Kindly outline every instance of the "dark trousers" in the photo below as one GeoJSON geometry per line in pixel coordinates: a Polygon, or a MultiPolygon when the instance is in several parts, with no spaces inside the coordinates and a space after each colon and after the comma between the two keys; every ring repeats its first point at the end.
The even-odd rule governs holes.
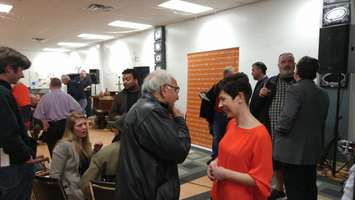
{"type": "Polygon", "coordinates": [[[20,164],[16,165],[12,165],[7,167],[0,167],[0,200],[31,200],[32,183],[32,179],[34,175],[34,169],[33,165],[25,164],[20,164]]]}
{"type": "Polygon", "coordinates": [[[64,132],[66,123],[66,119],[61,119],[63,120],[49,122],[49,127],[47,131],[47,132],[42,133],[44,134],[43,138],[46,143],[47,143],[50,154],[52,156],[53,149],[59,139],[60,140],[63,136],[64,132]]]}
{"type": "Polygon", "coordinates": [[[212,127],[213,140],[212,141],[212,152],[211,156],[212,158],[216,158],[218,155],[218,147],[219,143],[223,137],[225,133],[226,129],[226,126],[228,122],[228,119],[226,115],[222,112],[215,112],[214,115],[212,127]]]}
{"type": "Polygon", "coordinates": [[[298,165],[284,164],[284,176],[285,186],[287,197],[288,200],[317,200],[317,196],[316,175],[316,166],[314,165],[298,165]]]}

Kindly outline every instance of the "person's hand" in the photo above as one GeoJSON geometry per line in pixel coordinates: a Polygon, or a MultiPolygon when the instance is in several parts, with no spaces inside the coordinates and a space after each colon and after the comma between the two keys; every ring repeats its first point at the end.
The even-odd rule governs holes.
{"type": "Polygon", "coordinates": [[[42,120],[43,130],[43,131],[47,131],[50,125],[49,124],[47,120],[42,120]]]}
{"type": "Polygon", "coordinates": [[[213,173],[213,170],[216,166],[217,168],[217,165],[218,159],[216,159],[211,162],[210,163],[208,166],[207,171],[208,178],[212,181],[215,181],[216,179],[213,173]]]}
{"type": "Polygon", "coordinates": [[[34,159],[32,157],[24,163],[28,164],[34,164],[39,163],[45,161],[49,161],[49,158],[48,157],[40,156],[34,159]]]}
{"type": "Polygon", "coordinates": [[[265,83],[264,86],[260,89],[259,96],[264,97],[265,97],[269,95],[270,91],[267,87],[266,89],[265,83]]]}
{"type": "Polygon", "coordinates": [[[103,142],[101,141],[99,141],[95,143],[94,146],[93,150],[95,153],[99,151],[102,147],[103,146],[103,142]]]}
{"type": "Polygon", "coordinates": [[[173,115],[175,117],[184,117],[184,115],[178,108],[177,109],[175,105],[172,109],[173,115]]]}
{"type": "Polygon", "coordinates": [[[220,181],[226,179],[227,175],[227,169],[224,168],[219,166],[215,166],[217,167],[212,168],[212,172],[213,176],[215,179],[216,180],[220,181]]]}

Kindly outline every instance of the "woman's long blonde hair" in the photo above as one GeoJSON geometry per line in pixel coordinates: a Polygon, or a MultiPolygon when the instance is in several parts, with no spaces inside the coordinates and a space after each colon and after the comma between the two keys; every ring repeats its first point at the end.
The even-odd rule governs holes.
{"type": "Polygon", "coordinates": [[[75,145],[75,148],[79,155],[85,156],[86,158],[90,158],[92,154],[92,152],[91,143],[89,137],[89,133],[85,138],[81,138],[77,136],[74,132],[74,130],[75,122],[80,119],[85,119],[86,121],[86,117],[81,113],[77,112],[72,112],[67,119],[63,140],[69,141],[75,145]]]}

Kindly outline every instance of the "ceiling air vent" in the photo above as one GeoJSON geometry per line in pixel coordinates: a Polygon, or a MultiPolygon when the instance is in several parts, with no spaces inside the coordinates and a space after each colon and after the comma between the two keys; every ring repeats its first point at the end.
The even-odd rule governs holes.
{"type": "Polygon", "coordinates": [[[34,42],[39,42],[37,43],[43,42],[47,39],[43,38],[33,37],[32,40],[34,42]]]}
{"type": "Polygon", "coordinates": [[[91,4],[88,6],[88,10],[94,12],[107,12],[113,10],[113,8],[114,7],[100,4],[91,4]]]}

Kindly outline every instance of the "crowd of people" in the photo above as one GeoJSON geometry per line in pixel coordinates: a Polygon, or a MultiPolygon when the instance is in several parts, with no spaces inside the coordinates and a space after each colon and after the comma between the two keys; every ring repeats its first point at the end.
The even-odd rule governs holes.
{"type": "MultiPolygon", "coordinates": [[[[91,83],[85,71],[81,72],[80,77],[76,80],[71,80],[66,74],[60,78],[51,78],[49,86],[50,92],[42,96],[33,113],[31,109],[30,94],[18,82],[23,76],[23,71],[30,67],[31,63],[26,56],[8,47],[0,47],[0,138],[0,199],[30,199],[32,181],[37,163],[41,162],[42,158],[36,158],[36,142],[26,133],[29,128],[28,120],[32,117],[40,121],[44,131],[43,141],[47,143],[51,158],[49,176],[60,180],[69,200],[91,199],[89,188],[89,180],[102,180],[116,182],[116,199],[128,200],[157,199],[179,199],[180,187],[177,164],[185,160],[190,150],[191,140],[184,114],[174,104],[179,98],[180,88],[176,79],[164,70],[157,70],[149,74],[140,87],[137,73],[132,69],[123,70],[123,79],[124,89],[115,96],[109,116],[116,124],[117,132],[111,144],[102,148],[103,144],[99,142],[91,144],[86,116],[87,98],[84,91],[91,83]],[[62,84],[67,85],[67,93],[61,89],[62,84]]],[[[202,93],[201,116],[209,121],[209,129],[213,137],[211,159],[208,163],[207,172],[208,177],[213,183],[210,196],[214,200],[240,199],[245,200],[272,200],[287,196],[289,200],[317,200],[316,166],[321,154],[321,141],[329,104],[329,98],[326,92],[319,88],[314,82],[319,66],[317,59],[307,56],[303,57],[296,63],[292,53],[282,53],[278,59],[279,74],[268,78],[266,64],[256,61],[251,67],[251,75],[257,82],[253,91],[248,77],[245,73],[235,72],[230,68],[224,70],[223,79],[211,87],[206,93],[202,93]],[[275,188],[271,188],[272,175],[276,182],[275,188]]]]}

